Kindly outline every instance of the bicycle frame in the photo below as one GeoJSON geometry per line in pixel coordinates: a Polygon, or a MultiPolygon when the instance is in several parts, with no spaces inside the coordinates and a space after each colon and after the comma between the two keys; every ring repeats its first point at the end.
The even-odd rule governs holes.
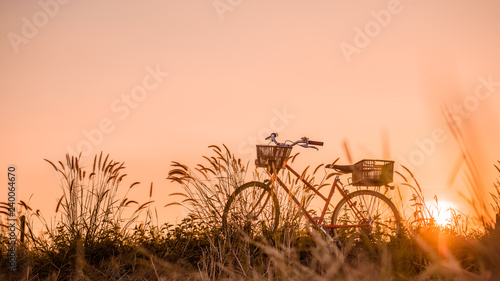
{"type": "Polygon", "coordinates": [[[322,228],[327,229],[341,228],[360,227],[366,227],[371,225],[371,221],[366,220],[356,206],[352,202],[344,191],[339,184],[339,175],[336,175],[330,191],[327,198],[309,182],[305,180],[291,167],[287,164],[285,164],[284,168],[291,172],[294,176],[298,178],[311,190],[322,199],[326,202],[321,212],[321,216],[316,220],[290,191],[284,182],[278,177],[277,173],[270,173],[268,170],[272,183],[276,180],[279,184],[291,197],[294,202],[299,206],[300,206],[305,215],[313,225],[324,227],[322,228]],[[348,204],[352,209],[357,217],[361,221],[367,221],[363,224],[341,225],[337,225],[323,224],[324,219],[326,212],[334,194],[336,189],[340,192],[341,196],[345,198],[348,204]]]}

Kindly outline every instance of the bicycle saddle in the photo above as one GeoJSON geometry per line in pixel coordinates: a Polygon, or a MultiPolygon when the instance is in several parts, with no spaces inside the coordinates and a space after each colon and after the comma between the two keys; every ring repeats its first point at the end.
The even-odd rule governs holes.
{"type": "Polygon", "coordinates": [[[355,169],[355,165],[343,165],[329,164],[325,166],[325,168],[334,169],[342,173],[352,173],[355,169]]]}

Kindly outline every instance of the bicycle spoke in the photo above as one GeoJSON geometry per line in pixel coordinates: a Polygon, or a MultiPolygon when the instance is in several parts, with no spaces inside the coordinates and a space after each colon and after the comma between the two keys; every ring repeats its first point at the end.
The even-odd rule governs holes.
{"type": "Polygon", "coordinates": [[[249,236],[260,235],[276,230],[279,218],[279,208],[278,201],[275,195],[271,190],[269,186],[259,182],[251,182],[238,187],[230,197],[225,207],[223,215],[223,227],[227,230],[234,228],[244,232],[249,236]]]}
{"type": "Polygon", "coordinates": [[[336,207],[332,216],[332,225],[352,225],[353,227],[335,229],[334,234],[344,239],[346,239],[356,232],[372,237],[378,237],[379,239],[386,240],[398,233],[400,226],[400,221],[399,214],[393,203],[383,195],[377,192],[369,190],[359,190],[348,195],[349,199],[353,207],[348,202],[346,198],[342,199],[336,207]],[[355,225],[367,225],[362,227],[354,227],[355,225]],[[362,218],[359,217],[361,214],[362,218]]]}

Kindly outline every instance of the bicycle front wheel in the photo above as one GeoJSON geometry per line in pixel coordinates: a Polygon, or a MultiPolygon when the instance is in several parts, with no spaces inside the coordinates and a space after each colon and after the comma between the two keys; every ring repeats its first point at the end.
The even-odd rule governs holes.
{"type": "Polygon", "coordinates": [[[237,188],[229,198],[224,209],[222,220],[224,230],[229,230],[233,229],[244,232],[251,237],[257,236],[262,234],[267,235],[273,232],[277,229],[279,221],[279,203],[276,195],[270,186],[260,182],[249,182],[237,188]]]}
{"type": "Polygon", "coordinates": [[[335,208],[332,217],[332,225],[344,225],[345,227],[334,228],[333,231],[334,236],[341,240],[345,241],[351,237],[356,237],[360,235],[366,236],[381,241],[388,241],[399,233],[401,226],[401,219],[396,207],[386,196],[378,192],[370,190],[360,190],[348,194],[347,198],[342,199],[335,208]],[[360,227],[347,227],[350,225],[367,225],[360,227]]]}

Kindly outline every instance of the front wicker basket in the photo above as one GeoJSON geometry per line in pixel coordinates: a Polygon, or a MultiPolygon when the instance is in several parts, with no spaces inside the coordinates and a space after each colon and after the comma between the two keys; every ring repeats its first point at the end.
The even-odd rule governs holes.
{"type": "Polygon", "coordinates": [[[257,151],[256,167],[268,167],[274,170],[279,171],[284,165],[284,164],[290,155],[291,151],[293,147],[289,146],[265,145],[256,145],[257,151]]]}

